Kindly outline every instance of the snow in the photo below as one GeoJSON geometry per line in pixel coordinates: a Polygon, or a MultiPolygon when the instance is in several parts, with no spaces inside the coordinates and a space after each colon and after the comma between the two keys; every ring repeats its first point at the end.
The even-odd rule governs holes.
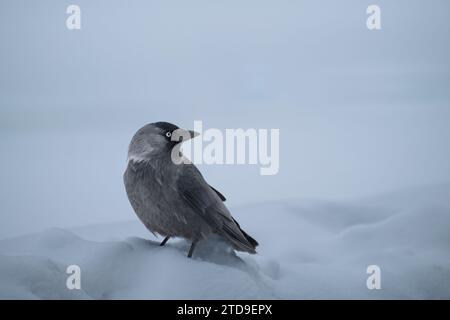
{"type": "Polygon", "coordinates": [[[170,240],[165,247],[158,246],[160,239],[156,239],[142,227],[137,218],[131,221],[74,228],[67,230],[55,228],[19,237],[0,240],[0,298],[49,299],[242,299],[310,299],[327,298],[398,299],[403,298],[426,299],[450,298],[450,185],[412,189],[349,202],[334,202],[303,200],[255,204],[233,208],[233,213],[243,227],[260,242],[257,255],[235,254],[217,238],[199,245],[193,259],[185,258],[189,243],[181,239],[170,240]],[[66,285],[66,267],[75,264],[81,267],[81,290],[67,290],[66,285]],[[368,290],[366,286],[367,277],[366,268],[374,264],[381,268],[381,290],[368,290]]]}

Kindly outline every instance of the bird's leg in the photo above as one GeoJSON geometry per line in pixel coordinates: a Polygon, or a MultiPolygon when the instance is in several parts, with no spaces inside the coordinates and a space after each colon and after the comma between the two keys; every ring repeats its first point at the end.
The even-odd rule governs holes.
{"type": "Polygon", "coordinates": [[[186,257],[191,258],[194,250],[197,243],[197,241],[193,241],[189,250],[188,256],[186,257]]]}
{"type": "Polygon", "coordinates": [[[160,246],[164,246],[166,243],[170,238],[170,236],[166,236],[162,242],[161,241],[160,246]]]}

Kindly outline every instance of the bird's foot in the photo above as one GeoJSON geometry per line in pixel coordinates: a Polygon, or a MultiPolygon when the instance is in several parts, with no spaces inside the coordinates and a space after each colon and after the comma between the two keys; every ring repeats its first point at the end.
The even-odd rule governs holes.
{"type": "Polygon", "coordinates": [[[188,255],[188,256],[186,257],[191,258],[194,251],[195,247],[197,243],[197,241],[193,241],[189,250],[188,255]]]}
{"type": "Polygon", "coordinates": [[[164,246],[166,243],[170,238],[170,236],[166,236],[162,242],[161,241],[160,246],[164,246]]]}

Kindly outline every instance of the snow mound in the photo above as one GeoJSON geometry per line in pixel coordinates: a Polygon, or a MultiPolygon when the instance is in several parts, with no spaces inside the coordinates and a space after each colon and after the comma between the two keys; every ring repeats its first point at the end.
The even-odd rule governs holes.
{"type": "Polygon", "coordinates": [[[136,221],[84,227],[70,230],[50,229],[43,232],[0,241],[0,298],[49,299],[209,299],[307,299],[328,298],[395,299],[399,298],[432,299],[450,298],[450,188],[443,186],[438,189],[417,189],[349,203],[306,201],[249,205],[231,210],[244,229],[261,243],[257,255],[237,254],[230,250],[226,244],[215,238],[199,244],[193,259],[185,258],[189,244],[181,239],[170,240],[164,248],[159,246],[160,239],[148,240],[153,237],[136,221]],[[69,290],[66,286],[66,267],[77,264],[81,269],[81,290],[69,290]],[[381,270],[381,290],[369,290],[366,286],[367,275],[366,270],[369,265],[378,265],[381,270]]]}
{"type": "Polygon", "coordinates": [[[247,263],[236,255],[223,243],[215,239],[198,246],[194,259],[186,259],[188,244],[183,241],[174,241],[163,247],[159,247],[159,242],[133,237],[121,241],[109,242],[98,242],[83,239],[68,231],[56,229],[51,229],[41,233],[20,238],[0,241],[0,280],[2,284],[0,294],[1,298],[92,298],[96,299],[135,298],[163,299],[192,298],[208,299],[212,297],[229,298],[273,297],[270,286],[265,283],[267,277],[255,270],[255,264],[247,263]],[[81,267],[81,290],[67,290],[66,285],[66,267],[74,264],[81,267]]]}

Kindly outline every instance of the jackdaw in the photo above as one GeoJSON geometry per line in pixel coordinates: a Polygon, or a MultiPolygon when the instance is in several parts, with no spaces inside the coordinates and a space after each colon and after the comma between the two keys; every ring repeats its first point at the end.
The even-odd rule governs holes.
{"type": "Polygon", "coordinates": [[[180,144],[184,141],[195,137],[199,134],[193,131],[184,130],[173,124],[165,122],[157,122],[146,125],[137,131],[131,140],[128,151],[128,164],[124,176],[125,187],[130,203],[139,218],[150,232],[165,237],[160,246],[164,245],[170,237],[181,237],[191,241],[188,257],[192,257],[193,252],[198,241],[202,240],[214,233],[226,240],[235,250],[254,253],[258,242],[241,229],[224,204],[225,198],[221,193],[209,185],[196,167],[179,153],[180,144]],[[173,155],[178,153],[183,161],[174,161],[173,155]]]}

